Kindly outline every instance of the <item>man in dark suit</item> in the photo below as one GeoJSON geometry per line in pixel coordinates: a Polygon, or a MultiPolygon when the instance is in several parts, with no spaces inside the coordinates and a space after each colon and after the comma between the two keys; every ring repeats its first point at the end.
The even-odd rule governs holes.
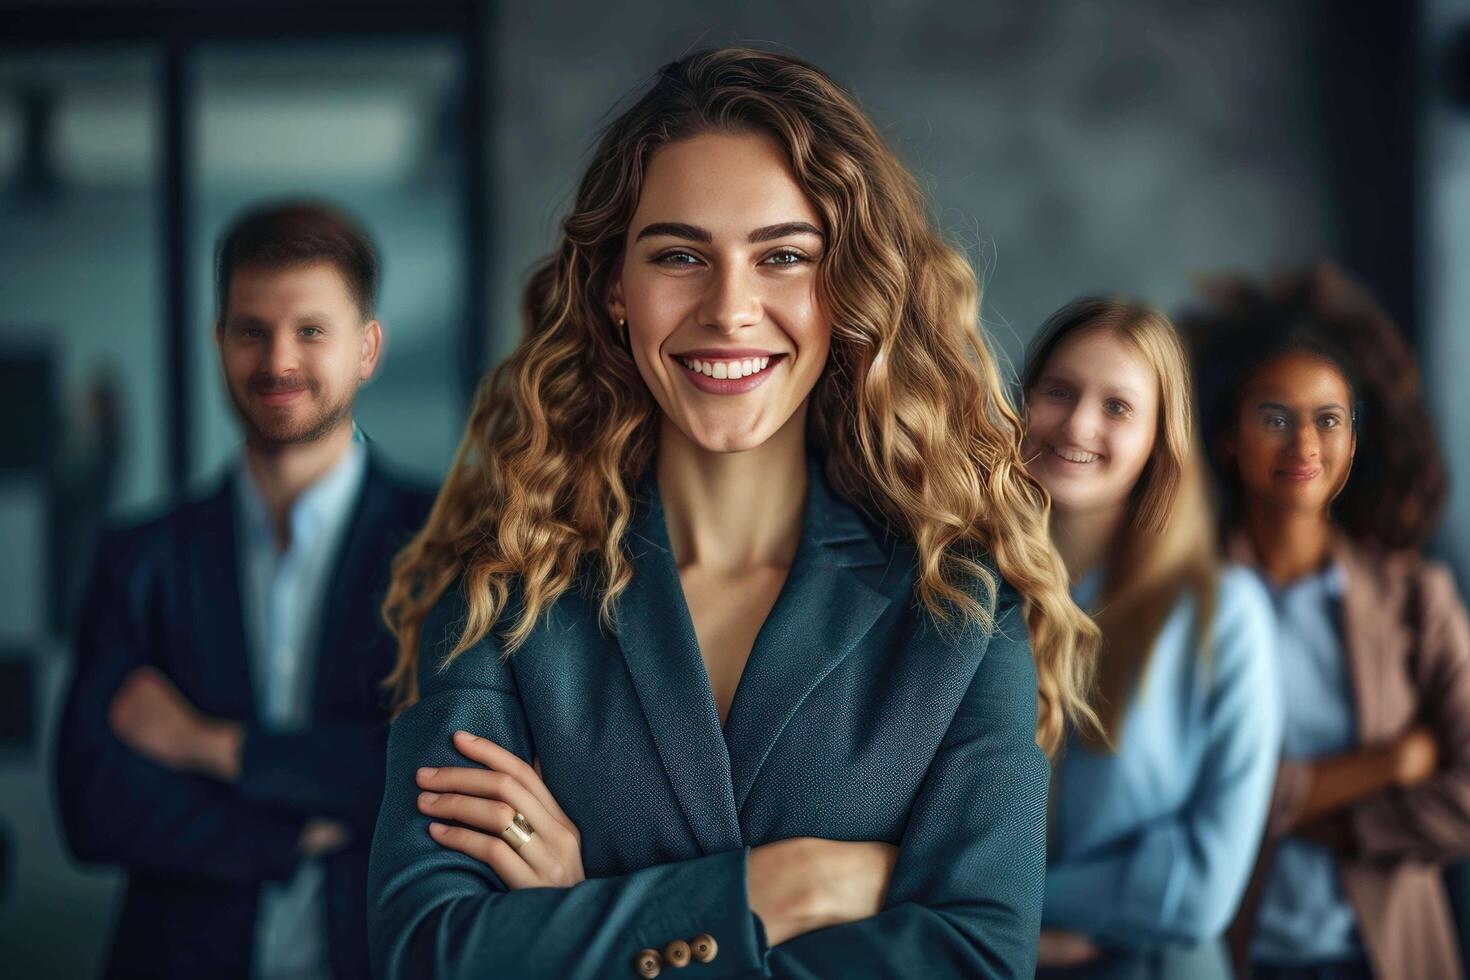
{"type": "Polygon", "coordinates": [[[257,210],[241,217],[219,244],[216,340],[229,393],[246,435],[242,460],[217,491],[140,526],[104,534],[77,629],[76,668],[58,736],[58,797],[69,847],[83,861],[122,865],[128,887],[106,967],[108,976],[227,977],[304,980],[368,976],[365,888],[368,847],[382,794],[388,713],[379,683],[393,665],[397,649],[379,614],[394,555],[425,519],[432,497],[389,476],[353,422],[353,397],[377,366],[383,332],[373,313],[379,275],[373,244],[351,220],[323,206],[292,204],[257,210]]]}

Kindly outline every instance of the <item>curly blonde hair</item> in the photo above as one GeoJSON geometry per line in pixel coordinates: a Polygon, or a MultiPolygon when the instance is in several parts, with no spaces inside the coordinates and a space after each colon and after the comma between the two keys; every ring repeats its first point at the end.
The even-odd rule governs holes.
{"type": "Polygon", "coordinates": [[[384,613],[399,642],[399,661],[386,682],[400,709],[414,701],[421,625],[430,609],[461,576],[469,614],[446,664],[496,628],[508,657],[561,595],[593,574],[605,623],[615,630],[615,603],[634,574],[622,543],[635,507],[632,491],[656,452],[659,412],[606,308],[609,285],[618,268],[649,160],[660,147],[705,132],[768,133],[786,151],[794,176],[826,224],[827,247],[817,275],[820,298],[834,323],[829,361],[811,396],[810,437],[825,451],[827,476],[837,492],[884,526],[913,540],[917,550],[917,596],[941,622],[959,618],[990,628],[998,583],[981,559],[987,554],[1023,599],[1039,680],[1038,744],[1053,752],[1069,719],[1091,721],[1086,695],[1098,633],[1070,599],[1064,568],[1049,541],[1046,494],[1027,472],[1020,454],[1022,426],[978,331],[978,289],[970,264],[931,229],[920,189],[849,95],[820,70],[791,56],[728,47],[696,53],[662,68],[648,91],[604,130],[565,222],[560,249],[536,267],[524,295],[524,339],[481,385],[460,448],[426,525],[397,558],[384,613]]]}

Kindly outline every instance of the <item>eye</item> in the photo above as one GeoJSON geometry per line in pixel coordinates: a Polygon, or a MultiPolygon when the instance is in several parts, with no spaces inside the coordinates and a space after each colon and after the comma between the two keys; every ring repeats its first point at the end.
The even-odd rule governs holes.
{"type": "Polygon", "coordinates": [[[656,264],[674,267],[688,267],[700,264],[700,258],[693,253],[683,250],[672,250],[656,256],[652,261],[656,264]]]}
{"type": "Polygon", "coordinates": [[[1063,400],[1069,398],[1071,393],[1068,389],[1058,386],[1052,386],[1043,390],[1043,395],[1048,398],[1059,400],[1063,400]]]}
{"type": "Polygon", "coordinates": [[[299,332],[303,337],[314,338],[324,336],[325,332],[321,328],[314,326],[307,326],[302,328],[299,332]]]}
{"type": "Polygon", "coordinates": [[[1117,399],[1110,399],[1104,402],[1104,408],[1107,413],[1115,417],[1121,418],[1126,417],[1132,414],[1132,409],[1127,403],[1117,399]]]}
{"type": "Polygon", "coordinates": [[[808,257],[794,248],[784,248],[773,253],[762,260],[762,264],[777,266],[792,266],[811,261],[808,257]]]}
{"type": "Polygon", "coordinates": [[[1318,422],[1319,426],[1325,429],[1335,429],[1341,425],[1341,419],[1335,415],[1326,415],[1319,418],[1318,422]]]}
{"type": "Polygon", "coordinates": [[[1288,423],[1287,419],[1280,415],[1269,415],[1264,417],[1262,421],[1264,426],[1269,429],[1282,429],[1286,428],[1288,423]]]}

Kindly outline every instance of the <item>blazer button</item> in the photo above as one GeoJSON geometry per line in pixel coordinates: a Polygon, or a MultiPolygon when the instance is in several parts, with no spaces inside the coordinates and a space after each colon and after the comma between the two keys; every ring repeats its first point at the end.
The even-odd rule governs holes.
{"type": "Polygon", "coordinates": [[[689,944],[682,940],[674,940],[665,946],[663,953],[664,960],[671,966],[678,968],[683,968],[691,962],[691,949],[689,944]]]}
{"type": "Polygon", "coordinates": [[[647,980],[652,980],[660,975],[662,964],[662,959],[658,951],[650,948],[640,951],[634,962],[634,968],[636,973],[647,980]]]}
{"type": "Polygon", "coordinates": [[[700,934],[690,942],[693,959],[701,963],[708,963],[714,960],[718,951],[718,946],[714,938],[708,934],[700,934]]]}

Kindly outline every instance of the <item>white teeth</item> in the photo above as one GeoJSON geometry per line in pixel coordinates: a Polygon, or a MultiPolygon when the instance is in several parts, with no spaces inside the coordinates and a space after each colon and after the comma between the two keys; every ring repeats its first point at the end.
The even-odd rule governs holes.
{"type": "Polygon", "coordinates": [[[1052,447],[1051,451],[1059,457],[1067,461],[1081,464],[1094,462],[1102,457],[1098,454],[1078,450],[1064,449],[1060,449],[1052,447]]]}
{"type": "Polygon", "coordinates": [[[735,361],[707,361],[691,358],[682,359],[683,365],[690,370],[713,378],[737,380],[754,374],[766,369],[770,363],[770,356],[766,356],[735,361]]]}

